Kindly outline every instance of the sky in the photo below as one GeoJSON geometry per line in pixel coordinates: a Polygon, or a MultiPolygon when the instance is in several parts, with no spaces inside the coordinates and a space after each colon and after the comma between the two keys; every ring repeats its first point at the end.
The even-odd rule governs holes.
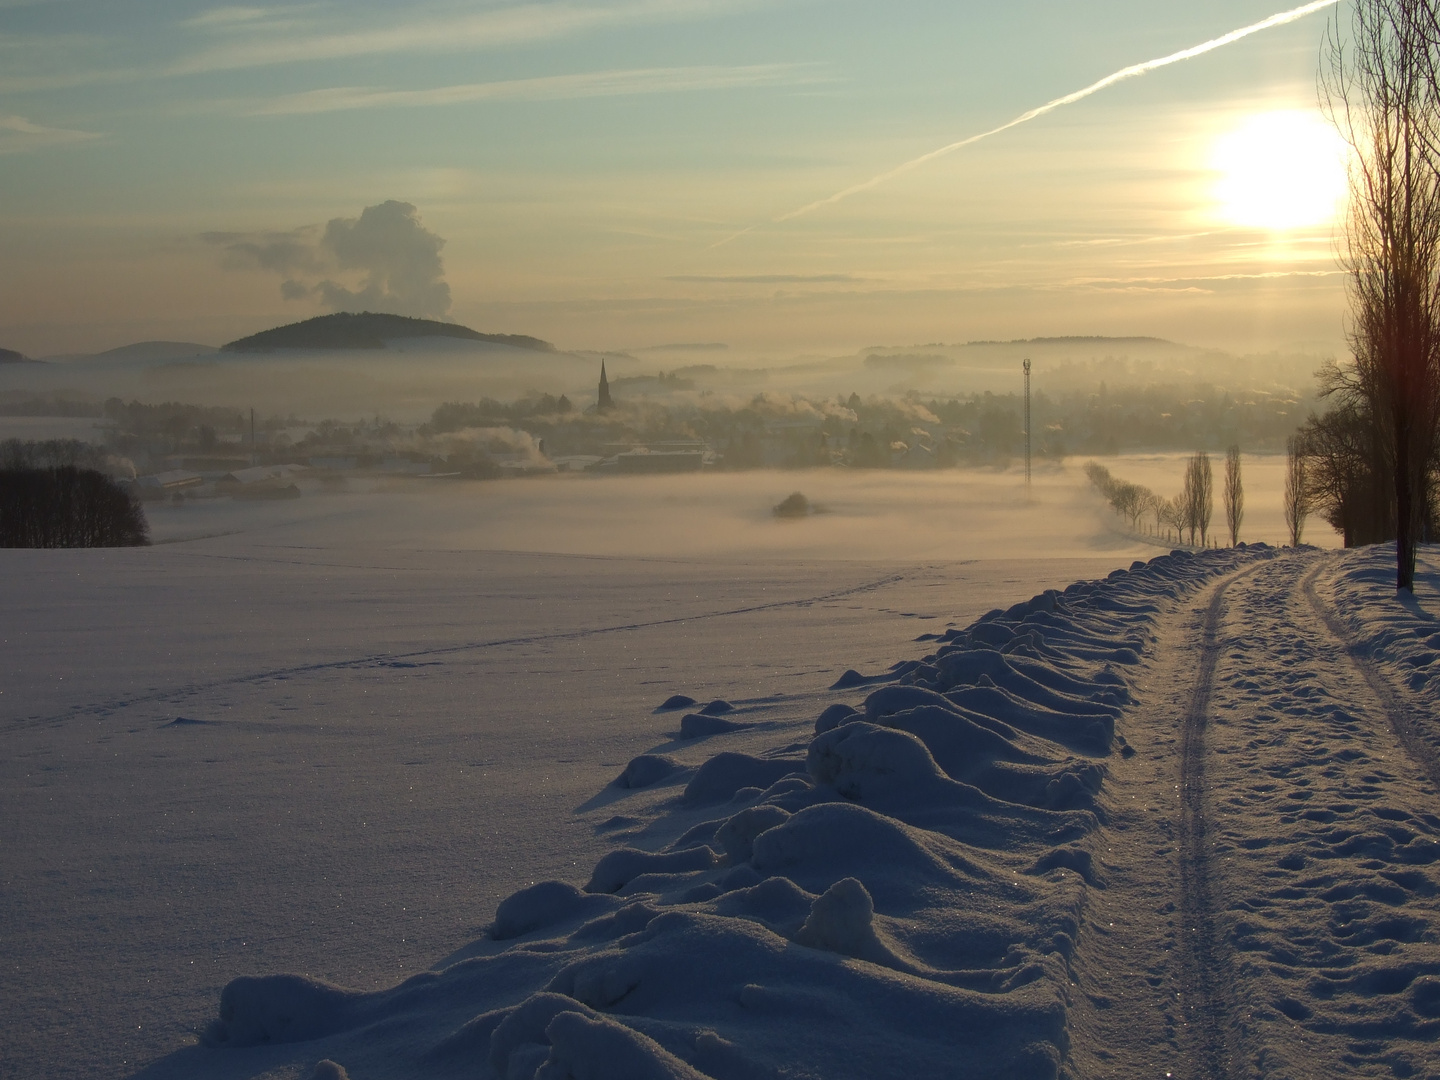
{"type": "Polygon", "coordinates": [[[1317,110],[1316,70],[1331,7],[1113,85],[833,203],[794,212],[1132,66],[1210,41],[1292,7],[1283,0],[1018,2],[810,0],[422,0],[402,6],[368,0],[245,6],[174,0],[0,0],[0,345],[40,357],[159,339],[213,344],[329,311],[366,308],[442,318],[491,332],[535,334],[567,348],[626,349],[676,342],[722,342],[753,353],[843,352],[874,345],[1085,335],[1151,335],[1238,351],[1301,350],[1338,354],[1343,347],[1345,291],[1336,263],[1335,192],[1319,180],[1344,168],[1317,110]],[[1289,177],[1279,200],[1264,187],[1289,177]]]}

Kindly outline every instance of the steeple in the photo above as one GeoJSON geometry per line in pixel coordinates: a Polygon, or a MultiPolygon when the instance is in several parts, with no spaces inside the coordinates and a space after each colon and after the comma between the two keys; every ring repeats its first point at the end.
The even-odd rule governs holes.
{"type": "Polygon", "coordinates": [[[611,410],[615,407],[610,392],[605,367],[603,358],[599,383],[597,407],[597,411],[602,412],[611,410]]]}

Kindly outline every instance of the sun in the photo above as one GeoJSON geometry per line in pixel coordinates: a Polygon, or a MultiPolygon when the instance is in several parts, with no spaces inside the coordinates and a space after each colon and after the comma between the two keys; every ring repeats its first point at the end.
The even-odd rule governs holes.
{"type": "Polygon", "coordinates": [[[1219,175],[1214,190],[1221,218],[1233,225],[1276,231],[1285,231],[1333,222],[1342,207],[1347,189],[1346,145],[1332,125],[1315,111],[1287,110],[1253,114],[1214,141],[1210,165],[1219,175]]]}

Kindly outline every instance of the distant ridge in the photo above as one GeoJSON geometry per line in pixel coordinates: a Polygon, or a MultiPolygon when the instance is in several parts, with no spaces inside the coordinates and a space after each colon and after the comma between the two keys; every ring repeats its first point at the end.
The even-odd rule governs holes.
{"type": "Polygon", "coordinates": [[[197,343],[162,340],[153,340],[117,347],[95,354],[97,358],[122,360],[129,359],[164,360],[187,359],[211,354],[217,351],[214,346],[205,345],[197,343]]]}
{"type": "Polygon", "coordinates": [[[0,364],[19,363],[29,363],[36,362],[19,352],[7,349],[0,348],[0,364]]]}
{"type": "Polygon", "coordinates": [[[479,341],[544,352],[557,351],[552,344],[530,336],[481,333],[457,324],[379,313],[333,313],[264,331],[220,346],[223,352],[267,352],[283,349],[327,350],[332,349],[383,349],[390,340],[441,337],[479,341]]]}
{"type": "Polygon", "coordinates": [[[1192,348],[1169,340],[1151,336],[1125,336],[1077,335],[1073,336],[1039,337],[1026,339],[998,340],[979,340],[967,342],[966,345],[1025,345],[1122,343],[1131,344],[1153,344],[1168,345],[1185,348],[1192,348]]]}

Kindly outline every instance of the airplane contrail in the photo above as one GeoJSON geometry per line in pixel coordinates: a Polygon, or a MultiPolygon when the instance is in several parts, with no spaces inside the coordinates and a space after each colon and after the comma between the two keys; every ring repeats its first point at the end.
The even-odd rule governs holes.
{"type": "MultiPolygon", "coordinates": [[[[1339,0],[1313,0],[1304,5],[1279,13],[1200,44],[1162,57],[1125,67],[1079,90],[1054,99],[1024,113],[999,126],[938,148],[871,178],[773,219],[773,223],[783,223],[844,200],[850,196],[876,187],[936,159],[1087,97],[1118,82],[1145,74],[1153,70],[1201,55],[1267,29],[1292,22],[1336,4],[1339,0]]],[[[753,225],[712,245],[717,248],[760,227],[753,225]]]]}

